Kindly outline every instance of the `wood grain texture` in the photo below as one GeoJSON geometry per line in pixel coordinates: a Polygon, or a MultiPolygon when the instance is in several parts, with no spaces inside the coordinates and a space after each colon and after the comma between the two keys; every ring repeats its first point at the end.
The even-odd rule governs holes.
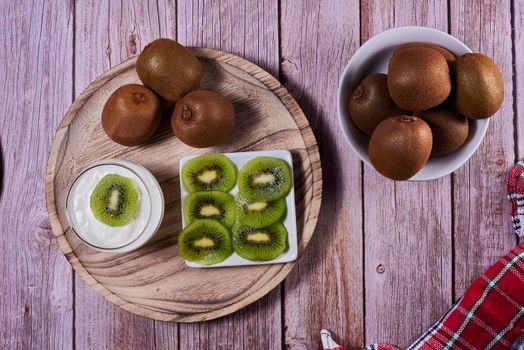
{"type": "MultiPolygon", "coordinates": [[[[75,18],[75,91],[77,96],[91,82],[108,69],[133,56],[137,55],[147,43],[161,36],[171,37],[176,34],[176,13],[173,2],[161,1],[124,1],[78,1],[76,5],[75,18]]],[[[76,345],[80,348],[132,348],[163,349],[178,345],[178,325],[149,320],[132,314],[106,301],[94,292],[79,276],[75,274],[75,309],[76,345]]]]}
{"type": "Polygon", "coordinates": [[[507,171],[513,164],[514,156],[513,120],[512,53],[510,7],[510,1],[485,2],[469,1],[453,1],[450,11],[451,34],[461,40],[474,51],[483,53],[493,58],[502,72],[505,85],[505,95],[501,110],[491,118],[488,131],[478,150],[466,164],[455,173],[454,209],[455,213],[455,299],[460,297],[469,284],[506,252],[515,246],[516,241],[511,226],[505,193],[505,184],[507,171]]]}
{"type": "MultiPolygon", "coordinates": [[[[252,1],[233,1],[178,1],[178,38],[181,43],[188,45],[214,48],[240,55],[253,62],[278,78],[279,70],[278,31],[278,5],[276,0],[252,1]]],[[[279,286],[255,304],[226,317],[203,324],[181,324],[180,329],[180,349],[208,348],[213,349],[280,349],[282,336],[281,313],[281,290],[279,286]]]]}
{"type": "Polygon", "coordinates": [[[285,344],[289,349],[316,349],[320,347],[319,333],[322,327],[330,328],[345,346],[362,347],[364,341],[363,334],[362,216],[361,205],[361,163],[350,149],[340,132],[336,109],[336,94],[339,76],[351,55],[359,45],[359,30],[358,1],[287,1],[281,3],[282,80],[304,109],[316,134],[323,163],[324,176],[330,180],[324,182],[323,205],[316,235],[306,253],[285,282],[285,344]]]}
{"type": "Polygon", "coordinates": [[[63,112],[72,101],[72,68],[73,8],[70,2],[59,3],[43,2],[34,3],[27,1],[7,2],[0,2],[2,17],[0,21],[0,42],[3,48],[0,52],[0,81],[2,85],[0,108],[0,134],[4,173],[3,192],[0,199],[0,266],[2,295],[0,303],[0,349],[70,349],[73,345],[73,310],[72,271],[53,238],[43,200],[44,188],[41,179],[44,172],[51,136],[62,117],[63,112]]]}
{"type": "Polygon", "coordinates": [[[127,147],[116,144],[107,138],[99,122],[100,114],[107,98],[121,85],[140,82],[135,69],[136,58],[130,59],[108,71],[87,87],[68,110],[53,140],[46,173],[46,197],[51,225],[60,247],[80,277],[106,299],[135,314],[165,321],[192,322],[213,319],[233,312],[259,299],[280,283],[293,267],[294,263],[212,269],[192,269],[187,267],[177,251],[176,238],[181,229],[178,168],[180,159],[187,154],[218,153],[272,149],[289,149],[293,155],[299,256],[303,253],[314,231],[318,215],[322,190],[320,161],[315,139],[306,118],[296,103],[278,81],[257,66],[237,56],[209,49],[192,49],[193,53],[200,58],[204,71],[201,87],[219,92],[228,97],[235,106],[236,127],[226,144],[206,149],[194,149],[182,143],[173,135],[169,124],[161,126],[149,142],[141,147],[127,147]],[[65,213],[67,190],[81,171],[98,159],[122,158],[139,163],[151,171],[162,187],[166,202],[164,219],[156,236],[145,246],[133,252],[118,255],[97,252],[83,244],[70,228],[65,213]]]}
{"type": "Polygon", "coordinates": [[[76,348],[221,349],[319,349],[318,334],[321,327],[331,328],[344,345],[358,347],[369,341],[387,340],[404,345],[419,333],[409,329],[438,320],[451,298],[459,298],[467,284],[514,244],[502,191],[506,171],[524,152],[524,123],[517,113],[524,111],[523,88],[524,6],[521,1],[432,0],[424,1],[367,0],[285,1],[197,0],[102,1],[66,0],[59,2],[0,1],[1,83],[0,150],[4,175],[0,203],[0,270],[4,296],[0,301],[0,348],[76,348]],[[304,257],[286,281],[266,297],[233,314],[216,320],[180,326],[176,323],[148,320],[127,312],[101,298],[75,274],[62,256],[52,235],[43,202],[43,171],[52,136],[72,98],[103,72],[139,52],[146,43],[158,36],[177,38],[184,44],[224,49],[255,62],[283,81],[307,114],[319,142],[324,168],[325,200],[317,231],[304,257]],[[337,128],[335,95],[339,73],[359,43],[386,28],[414,22],[449,31],[473,49],[491,55],[503,70],[507,93],[502,111],[494,117],[480,150],[453,177],[426,184],[383,185],[369,167],[362,169],[337,128]],[[397,212],[401,205],[415,211],[412,217],[397,212]],[[389,225],[390,231],[378,231],[380,219],[389,225]],[[411,262],[401,265],[412,252],[417,252],[411,262]],[[367,183],[362,197],[362,175],[367,183]],[[450,267],[450,253],[456,262],[450,267]],[[425,283],[434,288],[425,292],[425,283]],[[431,251],[439,243],[445,247],[431,251]],[[390,215],[393,206],[398,214],[390,215]]]}
{"type": "MultiPolygon", "coordinates": [[[[401,348],[405,348],[446,312],[452,302],[452,248],[451,189],[450,176],[427,182],[394,182],[383,177],[370,167],[364,166],[365,277],[366,343],[382,341],[398,344],[401,348]]],[[[447,31],[447,7],[445,1],[397,1],[367,0],[362,3],[362,42],[384,30],[403,25],[422,25],[447,31]]]]}

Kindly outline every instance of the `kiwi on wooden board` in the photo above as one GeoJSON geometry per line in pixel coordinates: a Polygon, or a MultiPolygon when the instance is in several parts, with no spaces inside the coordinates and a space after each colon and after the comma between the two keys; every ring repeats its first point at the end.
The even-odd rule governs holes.
{"type": "Polygon", "coordinates": [[[239,193],[235,198],[238,223],[256,228],[261,228],[269,226],[281,219],[286,210],[286,203],[284,198],[281,198],[274,201],[250,201],[239,193]]]}
{"type": "Polygon", "coordinates": [[[235,224],[236,212],[235,202],[232,196],[227,193],[216,191],[204,191],[190,194],[184,201],[184,215],[186,224],[190,224],[199,219],[213,219],[217,220],[226,226],[231,227],[235,224]]]}
{"type": "Polygon", "coordinates": [[[255,157],[242,166],[238,174],[238,189],[242,196],[252,201],[273,201],[286,196],[289,192],[292,186],[292,182],[291,171],[288,163],[281,159],[272,157],[255,157]]]}
{"type": "Polygon", "coordinates": [[[198,90],[189,93],[179,100],[176,105],[171,120],[172,128],[176,136],[184,143],[192,147],[201,148],[205,148],[224,143],[227,138],[231,133],[235,123],[235,113],[233,105],[228,98],[216,92],[207,90],[198,90]]]}
{"type": "Polygon", "coordinates": [[[199,88],[203,73],[203,69],[198,59],[186,48],[182,45],[171,39],[161,38],[154,41],[147,45],[139,55],[136,64],[136,70],[139,77],[142,82],[166,100],[170,102],[176,102],[183,96],[189,92],[199,88]]]}
{"type": "Polygon", "coordinates": [[[426,47],[434,49],[440,52],[445,58],[448,63],[449,64],[453,63],[456,59],[456,56],[448,50],[438,45],[432,43],[422,42],[411,42],[409,43],[403,44],[397,47],[394,53],[394,54],[400,50],[405,48],[416,47],[426,47]]]}
{"type": "Polygon", "coordinates": [[[223,261],[233,253],[233,249],[229,230],[222,224],[218,221],[211,219],[197,220],[185,228],[178,237],[178,246],[180,256],[187,260],[205,265],[212,265],[223,261]]]}
{"type": "Polygon", "coordinates": [[[160,102],[157,96],[147,87],[137,84],[128,84],[120,87],[111,94],[104,106],[101,117],[102,126],[105,132],[111,140],[120,144],[127,146],[134,146],[142,144],[147,141],[157,128],[161,118],[161,111],[160,102]]]}
{"type": "Polygon", "coordinates": [[[239,224],[235,225],[232,234],[232,240],[234,249],[237,254],[246,259],[254,261],[268,261],[276,258],[287,249],[287,231],[285,227],[282,223],[278,222],[264,228],[255,228],[239,224]]]}
{"type": "Polygon", "coordinates": [[[115,227],[127,225],[137,214],[139,210],[139,192],[132,179],[116,174],[107,174],[97,184],[90,197],[90,206],[93,214],[97,220],[109,226],[115,227]]]}
{"type": "Polygon", "coordinates": [[[439,105],[447,99],[451,91],[451,80],[448,63],[443,55],[436,50],[428,47],[417,47],[404,48],[395,53],[391,58],[388,67],[388,73],[387,80],[389,93],[394,102],[401,108],[408,111],[414,111],[430,109],[439,105]]]}
{"type": "Polygon", "coordinates": [[[395,104],[391,98],[388,91],[386,74],[374,73],[365,77],[350,97],[348,106],[349,110],[349,114],[352,120],[357,127],[369,136],[380,122],[389,117],[406,114],[406,111],[404,111],[395,104]]]}
{"type": "Polygon", "coordinates": [[[431,153],[432,145],[432,133],[428,124],[421,119],[414,116],[404,116],[406,115],[388,118],[379,124],[372,135],[368,149],[369,159],[374,168],[381,174],[393,180],[406,180],[414,176],[427,162],[431,153]]]}
{"type": "Polygon", "coordinates": [[[469,130],[469,126],[468,119],[463,116],[450,106],[439,106],[429,110],[414,113],[415,115],[425,121],[429,126],[432,132],[433,142],[431,156],[442,156],[453,152],[463,145],[468,136],[469,130]]]}
{"type": "Polygon", "coordinates": [[[455,94],[454,100],[456,109],[465,116],[474,119],[482,119],[490,117],[499,110],[504,98],[504,84],[501,72],[493,60],[487,56],[479,53],[469,53],[459,57],[455,62],[453,69],[454,74],[455,94]]]}
{"type": "Polygon", "coordinates": [[[235,165],[229,158],[221,154],[206,154],[191,159],[186,162],[182,169],[182,181],[186,190],[190,193],[202,191],[216,191],[229,192],[234,186],[236,182],[236,178],[237,174],[235,165]]]}

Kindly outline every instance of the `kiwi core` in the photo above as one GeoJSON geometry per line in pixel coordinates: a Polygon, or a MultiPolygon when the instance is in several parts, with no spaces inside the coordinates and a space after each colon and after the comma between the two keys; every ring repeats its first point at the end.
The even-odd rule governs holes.
{"type": "Polygon", "coordinates": [[[201,207],[199,212],[200,214],[201,215],[207,217],[218,215],[222,214],[221,213],[220,209],[215,206],[211,204],[206,204],[201,207]]]}
{"type": "Polygon", "coordinates": [[[270,173],[261,173],[253,176],[253,183],[258,185],[259,184],[267,184],[275,182],[276,179],[274,175],[270,173]]]}
{"type": "Polygon", "coordinates": [[[271,237],[265,232],[261,231],[257,231],[247,235],[246,238],[249,241],[257,243],[262,243],[269,242],[271,241],[271,237]]]}
{"type": "Polygon", "coordinates": [[[206,249],[207,248],[211,248],[215,246],[215,242],[211,239],[207,237],[203,237],[199,239],[198,239],[193,242],[193,245],[198,248],[206,249]]]}
{"type": "Polygon", "coordinates": [[[197,176],[198,180],[200,181],[208,184],[211,183],[217,179],[218,175],[216,170],[204,170],[202,173],[197,176]]]}
{"type": "Polygon", "coordinates": [[[117,189],[113,189],[110,193],[110,195],[108,199],[108,209],[114,212],[118,211],[121,203],[121,194],[119,190],[117,189]]]}
{"type": "Polygon", "coordinates": [[[248,210],[256,211],[260,211],[266,208],[267,208],[268,204],[267,202],[253,202],[255,203],[248,204],[247,207],[248,210]]]}

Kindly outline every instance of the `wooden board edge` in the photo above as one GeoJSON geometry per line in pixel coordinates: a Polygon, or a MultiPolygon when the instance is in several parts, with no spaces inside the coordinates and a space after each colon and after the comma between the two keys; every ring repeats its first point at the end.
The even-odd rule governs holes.
{"type": "Polygon", "coordinates": [[[77,258],[65,237],[65,233],[70,227],[63,228],[59,221],[54,199],[54,175],[62,142],[68,138],[66,127],[70,124],[77,112],[99,87],[105,84],[115,76],[135,66],[137,56],[133,57],[105,72],[87,87],[75,100],[66,113],[53,138],[47,162],[45,177],[45,189],[46,205],[52,230],[62,251],[78,275],[99,294],[111,302],[129,312],[145,317],[164,321],[189,322],[196,322],[210,320],[230,314],[254,302],[267,294],[285,279],[305,250],[315,230],[320,210],[322,195],[322,174],[320,156],[317,143],[308,121],[298,104],[280,82],[267,72],[258,66],[238,56],[218,50],[206,48],[189,48],[198,57],[212,59],[229,64],[250,74],[260,81],[279,98],[292,115],[302,135],[312,170],[312,195],[308,219],[308,225],[304,226],[299,245],[299,250],[297,260],[284,264],[281,270],[267,283],[260,289],[246,298],[219,309],[212,311],[188,315],[184,314],[169,314],[145,309],[137,306],[117,296],[93,278],[77,258]]]}

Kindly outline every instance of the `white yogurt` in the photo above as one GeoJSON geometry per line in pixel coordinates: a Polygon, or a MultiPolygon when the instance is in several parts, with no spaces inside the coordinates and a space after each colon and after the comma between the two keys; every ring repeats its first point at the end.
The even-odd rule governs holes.
{"type": "Polygon", "coordinates": [[[71,187],[67,200],[66,209],[69,222],[75,233],[85,242],[98,250],[107,251],[116,251],[120,252],[133,250],[143,244],[156,232],[163,218],[164,202],[163,196],[158,183],[146,169],[134,163],[122,160],[111,160],[98,163],[84,171],[75,181],[71,187]],[[125,225],[118,227],[112,227],[101,222],[96,219],[90,207],[90,198],[93,191],[101,179],[107,174],[116,174],[132,179],[139,193],[139,210],[135,218],[125,225]]]}

